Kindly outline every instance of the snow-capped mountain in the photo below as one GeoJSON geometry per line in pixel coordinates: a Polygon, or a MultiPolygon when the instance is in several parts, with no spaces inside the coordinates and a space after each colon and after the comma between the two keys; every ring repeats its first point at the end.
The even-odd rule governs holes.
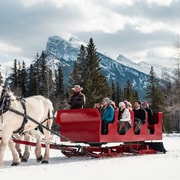
{"type": "MultiPolygon", "coordinates": [[[[147,73],[145,72],[140,71],[134,68],[132,67],[134,66],[128,67],[131,63],[130,59],[128,65],[125,65],[125,56],[123,60],[124,61],[124,65],[122,62],[122,58],[119,57],[117,60],[115,60],[107,56],[103,53],[97,50],[98,54],[101,59],[100,66],[101,64],[102,70],[101,68],[102,73],[106,76],[110,84],[111,84],[113,79],[116,84],[118,82],[122,89],[123,88],[124,88],[128,80],[130,81],[134,89],[136,89],[141,97],[142,99],[145,94],[144,90],[146,86],[147,82],[148,76],[150,69],[149,69],[147,73]]],[[[63,67],[63,72],[65,84],[66,85],[68,84],[68,80],[69,76],[72,71],[74,62],[77,58],[80,49],[80,45],[82,44],[86,47],[86,44],[80,40],[75,37],[70,38],[69,42],[60,37],[56,36],[50,36],[48,40],[46,45],[46,49],[45,52],[48,53],[52,56],[49,60],[55,59],[60,61],[63,67]]]]}
{"type": "MultiPolygon", "coordinates": [[[[102,73],[106,76],[111,86],[112,80],[116,83],[118,82],[122,90],[124,88],[128,80],[130,81],[133,87],[138,93],[141,99],[143,99],[145,95],[145,90],[147,83],[151,66],[153,66],[155,72],[157,77],[161,79],[161,75],[162,69],[163,69],[167,68],[162,66],[149,64],[144,62],[139,63],[135,63],[121,54],[115,59],[112,58],[107,55],[104,52],[98,51],[98,47],[97,50],[98,54],[101,59],[100,66],[101,64],[102,70],[101,68],[102,73]]],[[[60,62],[62,64],[62,68],[64,79],[65,88],[69,86],[68,82],[69,80],[69,76],[73,69],[74,61],[76,60],[80,50],[80,46],[83,44],[84,46],[88,45],[76,37],[74,36],[69,39],[69,41],[65,40],[62,38],[58,36],[50,36],[47,41],[46,46],[45,53],[49,54],[48,59],[49,66],[54,69],[54,64],[56,64],[56,62],[60,62]]],[[[7,73],[2,70],[3,74],[7,77],[7,73]]]]}
{"type": "Polygon", "coordinates": [[[168,72],[172,72],[173,70],[174,69],[166,66],[161,65],[161,66],[157,64],[152,64],[145,62],[141,61],[143,62],[136,63],[129,59],[124,56],[125,55],[120,54],[117,58],[116,60],[120,63],[126,66],[137,70],[146,74],[149,74],[150,72],[151,66],[152,66],[155,73],[158,78],[161,78],[162,76],[162,71],[164,70],[168,72]]]}

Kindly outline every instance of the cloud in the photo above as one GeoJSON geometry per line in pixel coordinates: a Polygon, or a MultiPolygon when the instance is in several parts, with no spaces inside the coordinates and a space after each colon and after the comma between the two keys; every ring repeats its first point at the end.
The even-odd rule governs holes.
{"type": "Polygon", "coordinates": [[[159,1],[151,0],[105,0],[85,0],[87,1],[65,0],[16,0],[0,1],[0,10],[1,14],[0,19],[1,24],[0,33],[0,63],[2,60],[1,56],[6,57],[32,59],[36,54],[44,50],[49,36],[57,35],[67,39],[72,35],[75,35],[87,43],[92,36],[97,48],[107,53],[112,57],[116,58],[119,54],[123,54],[136,62],[142,60],[148,61],[153,54],[148,52],[155,52],[153,57],[159,59],[161,54],[163,59],[164,46],[169,49],[172,47],[172,40],[180,31],[179,19],[180,13],[179,9],[180,5],[180,1],[174,0],[159,1]]]}

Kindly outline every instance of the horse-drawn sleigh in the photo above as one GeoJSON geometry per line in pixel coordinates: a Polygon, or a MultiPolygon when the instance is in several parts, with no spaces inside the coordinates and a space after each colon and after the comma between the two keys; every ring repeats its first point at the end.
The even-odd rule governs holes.
{"type": "MultiPolygon", "coordinates": [[[[38,162],[48,163],[50,148],[60,150],[66,157],[79,156],[101,157],[120,156],[124,154],[150,154],[160,152],[165,153],[166,151],[163,145],[162,138],[162,113],[160,112],[154,113],[154,125],[148,126],[147,122],[141,127],[140,134],[135,134],[133,128],[130,128],[126,134],[119,134],[117,128],[117,110],[115,110],[115,117],[113,122],[109,124],[108,135],[101,134],[101,117],[99,111],[94,108],[90,108],[67,110],[57,110],[54,116],[54,111],[53,106],[50,100],[41,96],[34,96],[23,99],[15,97],[11,91],[4,91],[0,86],[0,96],[1,94],[0,104],[1,130],[0,135],[1,139],[0,148],[0,166],[3,166],[3,159],[6,147],[9,146],[13,156],[13,160],[12,165],[16,165],[20,164],[21,160],[15,144],[23,144],[29,146],[35,146],[36,157],[38,162]],[[20,134],[28,134],[38,127],[43,128],[44,140],[42,143],[42,139],[37,130],[36,135],[36,142],[27,140],[17,139],[15,135],[20,134]],[[60,132],[57,132],[52,129],[53,120],[60,125],[60,132]],[[58,136],[60,139],[60,143],[52,142],[50,140],[52,135],[58,136]],[[41,147],[45,148],[44,156],[41,155],[41,147]],[[150,132],[150,128],[154,130],[150,132]]],[[[133,123],[133,114],[131,114],[132,118],[133,123]]]]}

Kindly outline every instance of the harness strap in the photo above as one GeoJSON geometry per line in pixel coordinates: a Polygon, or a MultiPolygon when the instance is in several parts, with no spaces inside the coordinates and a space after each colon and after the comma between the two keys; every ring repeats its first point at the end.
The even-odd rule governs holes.
{"type": "MultiPolygon", "coordinates": [[[[23,133],[25,124],[26,124],[28,120],[30,120],[36,124],[40,127],[45,129],[53,134],[58,136],[59,137],[63,138],[65,140],[70,141],[70,139],[60,134],[52,129],[49,128],[38,122],[31,117],[27,115],[25,103],[25,100],[24,99],[20,97],[21,98],[15,98],[20,101],[24,110],[24,113],[21,112],[11,107],[10,106],[10,97],[9,95],[4,96],[4,93],[7,91],[3,92],[3,94],[1,94],[0,103],[0,115],[1,115],[7,111],[8,111],[8,110],[17,114],[24,117],[24,119],[20,128],[13,132],[16,133],[23,133]],[[3,98],[1,97],[5,97],[5,99],[3,98]]],[[[53,117],[50,117],[49,111],[48,113],[48,118],[43,121],[42,123],[49,119],[54,119],[54,115],[53,117]]],[[[2,117],[3,119],[3,116],[2,117]]]]}
{"type": "MultiPolygon", "coordinates": [[[[25,124],[26,124],[28,120],[27,117],[27,113],[25,104],[25,100],[22,98],[18,98],[16,99],[20,101],[22,106],[24,110],[24,115],[22,112],[22,116],[24,116],[24,117],[21,127],[17,130],[13,132],[16,133],[22,134],[24,130],[25,124]]],[[[21,115],[20,112],[13,109],[10,107],[9,110],[12,109],[14,113],[15,110],[16,111],[16,113],[21,115]]]]}
{"type": "MultiPolygon", "coordinates": [[[[43,128],[47,130],[55,135],[57,135],[59,137],[63,138],[65,140],[70,141],[70,139],[60,134],[52,129],[50,129],[42,124],[38,122],[28,115],[26,115],[27,119],[31,120],[33,122],[43,128]]],[[[12,108],[9,108],[9,111],[16,113],[22,116],[24,116],[24,114],[12,108]]],[[[51,117],[49,119],[53,118],[55,117],[51,117]]]]}

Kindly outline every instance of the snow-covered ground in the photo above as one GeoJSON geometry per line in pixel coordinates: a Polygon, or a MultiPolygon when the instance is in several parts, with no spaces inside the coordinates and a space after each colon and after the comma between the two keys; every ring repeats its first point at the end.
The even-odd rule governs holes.
{"type": "Polygon", "coordinates": [[[34,147],[31,148],[31,155],[29,161],[23,163],[19,166],[11,167],[11,155],[9,150],[6,151],[4,161],[4,167],[0,169],[0,179],[7,178],[5,179],[11,178],[20,179],[24,178],[31,179],[37,179],[41,178],[50,179],[54,178],[61,179],[69,179],[71,178],[80,180],[89,179],[104,179],[123,180],[121,179],[130,180],[139,180],[143,179],[148,180],[157,180],[155,179],[164,180],[179,180],[180,178],[179,163],[180,165],[180,134],[175,134],[167,135],[163,134],[163,142],[165,147],[168,152],[164,154],[142,155],[108,158],[98,159],[94,159],[86,157],[78,157],[68,158],[61,154],[60,150],[50,149],[50,159],[49,164],[45,164],[37,163],[35,159],[34,151],[34,147]]]}

